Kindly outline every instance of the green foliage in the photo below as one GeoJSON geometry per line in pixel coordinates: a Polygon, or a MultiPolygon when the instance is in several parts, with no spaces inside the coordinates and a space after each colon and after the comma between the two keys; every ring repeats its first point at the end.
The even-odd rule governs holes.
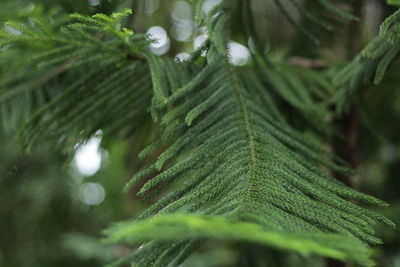
{"type": "MultiPolygon", "coordinates": [[[[140,213],[134,221],[117,224],[106,231],[108,242],[141,243],[142,247],[116,263],[132,262],[140,266],[175,266],[181,263],[206,240],[233,240],[293,251],[304,255],[315,254],[367,266],[373,265],[370,246],[380,244],[381,240],[374,236],[373,224],[380,222],[393,226],[391,221],[378,213],[357,205],[357,202],[384,207],[387,203],[348,187],[332,175],[352,176],[355,172],[341,159],[327,149],[327,137],[333,134],[331,105],[341,110],[349,103],[351,94],[374,75],[379,83],[391,62],[398,54],[399,11],[382,23],[380,35],[372,42],[347,66],[337,73],[332,85],[324,72],[286,64],[286,58],[275,61],[260,51],[262,46],[254,39],[253,63],[239,68],[230,63],[229,43],[231,39],[230,25],[237,14],[247,30],[241,37],[251,36],[255,24],[240,12],[243,1],[226,1],[215,5],[206,15],[202,10],[203,2],[199,0],[195,14],[197,24],[207,29],[208,39],[182,63],[165,56],[156,56],[146,49],[153,40],[143,34],[138,34],[122,26],[131,10],[125,10],[108,15],[98,14],[91,16],[76,14],[49,22],[56,14],[39,15],[31,24],[25,21],[7,22],[9,29],[0,33],[0,49],[5,52],[0,65],[28,50],[33,56],[21,63],[25,67],[15,75],[8,74],[0,94],[3,117],[20,112],[21,106],[16,104],[22,99],[26,103],[23,129],[20,136],[26,144],[31,145],[42,139],[53,139],[57,145],[68,143],[69,147],[90,137],[100,128],[109,136],[146,135],[143,129],[152,114],[153,142],[138,154],[149,164],[139,170],[126,185],[125,190],[138,189],[137,196],[154,202],[151,206],[140,213]]],[[[334,15],[349,20],[358,20],[354,16],[338,8],[327,0],[317,2],[334,15]]],[[[276,0],[277,7],[310,39],[318,40],[295,20],[281,1],[276,0]]],[[[292,4],[309,20],[320,20],[293,0],[292,4]]]]}
{"type": "MultiPolygon", "coordinates": [[[[25,140],[28,145],[33,144],[37,137],[46,138],[51,137],[60,138],[70,131],[69,136],[76,136],[71,142],[92,136],[100,127],[113,132],[117,128],[119,132],[126,134],[132,133],[136,125],[125,126],[130,121],[139,121],[143,119],[146,105],[150,100],[150,83],[147,72],[147,66],[140,60],[130,60],[136,57],[140,58],[145,55],[139,53],[150,42],[141,34],[135,34],[131,31],[121,27],[121,20],[131,13],[129,9],[109,16],[99,14],[89,17],[72,13],[66,25],[64,19],[49,24],[45,21],[36,20],[34,24],[22,24],[18,22],[8,22],[8,26],[20,32],[18,33],[2,31],[0,44],[4,47],[9,47],[5,50],[10,56],[5,55],[5,60],[10,60],[28,47],[34,55],[30,57],[29,63],[24,63],[28,71],[24,71],[17,80],[5,84],[0,96],[1,101],[13,103],[13,99],[23,94],[26,99],[29,114],[33,108],[35,112],[26,125],[21,137],[25,140]],[[71,131],[71,125],[79,125],[79,132],[71,131]],[[122,117],[123,113],[126,121],[109,122],[122,117]],[[127,83],[135,85],[126,90],[127,83]],[[51,102],[47,101],[47,95],[51,95],[51,102]],[[43,116],[50,112],[52,116],[43,116]],[[57,86],[52,85],[57,82],[57,86]]],[[[12,105],[9,109],[4,105],[4,116],[16,113],[12,105]]]]}
{"type": "Polygon", "coordinates": [[[340,113],[349,103],[355,90],[368,83],[374,75],[374,83],[377,84],[381,81],[388,67],[399,53],[400,49],[400,26],[399,22],[400,16],[400,11],[398,10],[383,22],[380,28],[379,36],[367,45],[356,58],[336,74],[334,78],[334,82],[340,90],[337,95],[338,101],[338,109],[340,113]]]}
{"type": "Polygon", "coordinates": [[[71,185],[66,174],[62,170],[63,163],[66,159],[61,153],[49,145],[33,150],[31,154],[26,156],[15,141],[0,130],[0,140],[2,148],[0,152],[0,218],[0,226],[2,230],[0,241],[0,266],[25,266],[40,267],[63,266],[99,266],[94,262],[81,260],[62,249],[60,242],[60,233],[75,231],[78,225],[81,231],[94,232],[102,227],[101,217],[91,213],[87,213],[80,203],[73,200],[71,193],[71,185]],[[79,217],[82,221],[78,224],[74,218],[79,217]]]}
{"type": "MultiPolygon", "coordinates": [[[[266,107],[252,98],[259,93],[251,83],[249,87],[244,87],[244,81],[239,72],[226,63],[219,64],[223,58],[212,65],[206,66],[193,80],[197,83],[184,85],[169,96],[160,95],[160,106],[173,104],[175,108],[164,114],[160,120],[166,126],[164,146],[171,143],[154,163],[136,174],[132,179],[127,188],[142,182],[149,174],[153,177],[144,184],[138,193],[139,197],[154,197],[154,189],[174,182],[180,184],[172,193],[161,199],[136,219],[140,220],[156,214],[164,214],[174,212],[182,212],[206,214],[210,216],[222,216],[236,221],[256,223],[268,231],[285,232],[303,232],[316,233],[331,232],[340,233],[344,236],[353,235],[367,242],[380,243],[377,239],[371,236],[371,223],[377,219],[391,224],[385,218],[356,206],[346,199],[351,199],[380,204],[376,199],[356,192],[344,186],[318,168],[319,164],[344,173],[350,171],[324,158],[330,155],[286,125],[279,124],[266,107]],[[161,170],[159,175],[150,174],[161,170]]],[[[163,62],[157,66],[164,69],[165,79],[170,78],[167,73],[178,73],[163,62]]],[[[161,265],[167,264],[173,255],[171,250],[168,257],[158,256],[157,263],[161,265]]],[[[150,251],[158,251],[160,244],[152,243],[150,251]]],[[[141,260],[145,266],[153,263],[146,258],[141,260]]],[[[157,231],[161,233],[170,231],[158,226],[157,231]]],[[[161,80],[157,83],[168,85],[165,81],[161,80]]],[[[353,252],[348,251],[348,261],[353,252]]],[[[149,153],[147,148],[141,155],[149,153]]],[[[166,88],[162,92],[170,91],[166,88]]]]}
{"type": "MultiPolygon", "coordinates": [[[[343,236],[328,234],[324,235],[282,232],[271,231],[267,231],[256,224],[243,222],[231,221],[219,216],[192,215],[182,214],[172,214],[174,215],[157,216],[138,223],[126,222],[115,225],[112,229],[108,230],[110,238],[105,241],[113,243],[124,241],[131,243],[136,243],[154,240],[165,241],[178,241],[184,239],[195,239],[212,238],[245,242],[252,242],[287,250],[294,250],[306,256],[310,254],[317,254],[344,260],[353,258],[354,261],[364,265],[372,264],[367,259],[369,253],[367,248],[359,244],[357,240],[343,236]],[[160,231],[155,229],[162,229],[166,231],[160,231]]],[[[169,258],[176,248],[172,247],[161,256],[165,258],[169,258]]],[[[169,265],[175,266],[179,264],[180,258],[178,258],[169,265]]],[[[158,260],[156,264],[164,266],[162,261],[158,260]]]]}
{"type": "Polygon", "coordinates": [[[387,3],[391,5],[400,5],[400,1],[396,0],[387,0],[387,3]]]}

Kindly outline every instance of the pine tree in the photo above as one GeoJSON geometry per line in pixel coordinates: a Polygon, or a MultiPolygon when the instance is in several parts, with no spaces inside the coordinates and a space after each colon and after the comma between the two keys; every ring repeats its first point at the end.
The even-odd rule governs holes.
{"type": "Polygon", "coordinates": [[[182,62],[168,55],[158,56],[149,51],[149,45],[158,41],[143,33],[137,33],[128,25],[137,10],[124,9],[108,15],[100,13],[90,16],[76,13],[66,16],[56,10],[48,10],[38,7],[10,19],[0,34],[0,65],[2,81],[0,94],[2,122],[9,128],[19,128],[18,137],[27,150],[44,140],[72,152],[76,143],[83,143],[101,129],[107,138],[136,136],[142,149],[138,155],[143,165],[128,182],[124,190],[152,203],[130,221],[117,223],[105,231],[105,243],[141,244],[130,254],[111,265],[118,266],[128,262],[140,266],[178,266],[204,244],[218,240],[229,241],[239,244],[253,244],[306,255],[316,255],[371,267],[372,247],[382,242],[374,234],[374,224],[378,222],[394,227],[390,220],[364,205],[387,206],[385,202],[355,190],[345,183],[355,173],[348,158],[337,149],[342,131],[337,122],[349,115],[357,102],[357,91],[372,83],[378,84],[398,54],[400,47],[400,12],[396,11],[385,19],[380,28],[379,35],[369,43],[349,62],[342,64],[331,63],[313,50],[325,45],[321,33],[340,31],[336,24],[352,25],[361,19],[344,7],[358,7],[361,1],[273,1],[280,12],[293,26],[299,37],[285,56],[276,56],[266,53],[266,43],[254,18],[256,1],[242,0],[223,0],[205,14],[203,7],[205,0],[197,0],[195,18],[197,27],[206,27],[207,39],[182,62]],[[229,46],[232,39],[251,40],[251,63],[241,67],[232,64],[229,46]],[[301,57],[296,65],[289,57],[297,54],[314,53],[311,60],[301,57]],[[294,18],[292,8],[302,16],[301,20],[294,18]],[[305,45],[311,50],[295,52],[305,45]]]}

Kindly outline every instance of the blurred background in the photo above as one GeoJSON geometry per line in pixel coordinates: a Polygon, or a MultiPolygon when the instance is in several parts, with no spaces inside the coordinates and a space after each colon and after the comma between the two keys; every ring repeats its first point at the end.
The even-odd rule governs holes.
{"type": "MultiPolygon", "coordinates": [[[[114,222],[131,218],[147,204],[134,198],[134,192],[127,194],[122,193],[123,185],[142,163],[137,163],[136,156],[144,137],[140,136],[104,136],[100,128],[94,136],[84,143],[75,144],[74,154],[67,154],[63,149],[43,143],[26,152],[15,139],[16,125],[11,125],[3,113],[3,122],[0,129],[0,267],[100,266],[129,253],[129,248],[121,246],[105,246],[100,243],[101,231],[114,222]]],[[[356,153],[358,174],[351,182],[357,189],[387,201],[392,206],[379,211],[400,225],[400,90],[392,87],[400,85],[399,61],[389,71],[384,81],[378,86],[365,87],[357,104],[360,119],[356,153]]],[[[0,27],[13,32],[3,23],[9,19],[33,16],[39,9],[43,11],[57,10],[58,14],[67,14],[77,12],[85,14],[104,13],[109,14],[124,7],[133,8],[133,14],[126,23],[137,32],[146,32],[158,40],[148,48],[157,55],[167,54],[181,60],[188,58],[188,53],[201,44],[207,37],[205,30],[194,25],[193,10],[196,1],[152,0],[141,1],[105,0],[58,0],[12,1],[0,0],[0,27]]],[[[266,53],[276,60],[301,57],[319,57],[338,66],[350,57],[348,50],[343,48],[348,39],[347,24],[329,17],[337,28],[334,33],[326,33],[316,27],[315,31],[323,45],[317,46],[294,29],[270,1],[254,1],[253,7],[258,31],[266,53]]],[[[210,244],[207,257],[195,255],[186,262],[184,266],[253,266],[258,259],[244,259],[234,252],[235,247],[231,245],[218,246],[210,244]]],[[[360,47],[378,33],[380,21],[394,10],[379,0],[367,0],[363,2],[360,42],[360,47]]],[[[400,266],[400,234],[396,230],[382,227],[378,225],[375,230],[384,241],[384,245],[376,250],[376,257],[379,266],[400,266]]],[[[260,249],[265,250],[265,257],[269,257],[272,266],[325,266],[326,260],[315,258],[304,259],[300,256],[257,248],[241,247],[242,251],[260,249]]],[[[251,64],[250,53],[253,48],[252,40],[244,40],[239,37],[230,42],[231,63],[238,66],[251,64]]],[[[202,8],[206,12],[221,0],[206,0],[202,8]]],[[[315,0],[303,0],[303,4],[312,11],[315,0]]],[[[7,69],[0,69],[0,79],[6,79],[10,74],[7,69]]],[[[293,7],[293,17],[302,22],[302,15],[293,7]]],[[[236,37],[235,30],[240,31],[240,25],[234,25],[232,37],[236,37]]],[[[310,29],[314,28],[305,21],[304,25],[310,29]]],[[[345,8],[345,1],[336,1],[345,8]]],[[[287,1],[287,8],[291,9],[291,1],[287,1]]]]}

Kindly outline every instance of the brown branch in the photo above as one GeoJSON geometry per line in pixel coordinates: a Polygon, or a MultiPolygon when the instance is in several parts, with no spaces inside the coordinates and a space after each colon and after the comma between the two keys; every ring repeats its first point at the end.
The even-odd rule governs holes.
{"type": "MultiPolygon", "coordinates": [[[[343,135],[344,139],[334,141],[334,149],[336,154],[348,162],[352,168],[356,168],[358,164],[358,158],[357,147],[359,136],[360,123],[358,114],[354,105],[349,108],[349,113],[337,120],[335,122],[343,135]]],[[[349,38],[347,48],[348,53],[347,55],[348,59],[352,59],[362,48],[362,35],[363,25],[360,21],[362,21],[364,4],[365,0],[358,0],[353,2],[351,7],[354,15],[361,19],[358,21],[352,21],[349,26],[348,35],[349,38]]],[[[327,267],[345,267],[348,265],[344,262],[332,259],[326,259],[327,267]]],[[[336,173],[334,177],[350,187],[351,183],[350,177],[336,173]]]]}
{"type": "Polygon", "coordinates": [[[289,62],[291,65],[298,66],[306,68],[315,69],[319,69],[327,67],[327,63],[320,59],[313,59],[302,57],[295,56],[295,57],[290,58],[289,62]]]}

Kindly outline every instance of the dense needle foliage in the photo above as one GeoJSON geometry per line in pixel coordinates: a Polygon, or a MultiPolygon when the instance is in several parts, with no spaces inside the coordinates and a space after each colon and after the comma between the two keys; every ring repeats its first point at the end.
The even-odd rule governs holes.
{"type": "MultiPolygon", "coordinates": [[[[128,24],[137,11],[128,9],[116,10],[110,15],[99,13],[90,16],[77,13],[67,15],[55,9],[48,10],[39,6],[10,18],[0,33],[1,115],[5,130],[18,132],[18,139],[28,151],[45,140],[71,154],[76,143],[83,143],[101,129],[105,139],[136,137],[144,142],[139,145],[142,166],[127,183],[125,192],[134,192],[141,199],[151,204],[131,220],[115,224],[105,231],[105,244],[141,244],[139,248],[113,262],[112,267],[134,262],[138,266],[177,266],[210,240],[232,241],[241,244],[251,244],[308,255],[316,255],[367,266],[373,265],[372,247],[383,243],[374,233],[374,225],[379,222],[394,228],[394,222],[364,205],[386,207],[386,202],[358,191],[343,183],[356,173],[336,147],[344,137],[339,120],[352,112],[358,90],[372,83],[380,83],[398,54],[400,47],[400,11],[395,11],[382,22],[379,35],[346,64],[338,65],[304,59],[301,64],[292,64],[288,57],[266,54],[264,40],[258,33],[260,25],[255,24],[253,0],[221,1],[205,12],[203,7],[206,1],[195,1],[195,24],[206,32],[207,38],[184,60],[177,60],[168,55],[156,55],[147,48],[158,41],[151,36],[136,32],[128,24]],[[230,44],[233,39],[250,41],[251,62],[243,66],[233,65],[230,44]]],[[[276,7],[309,46],[316,47],[325,45],[318,35],[319,31],[335,32],[337,23],[356,24],[360,18],[334,1],[321,0],[312,2],[313,9],[301,2],[274,0],[276,7]],[[293,15],[293,9],[303,17],[302,21],[293,15]],[[321,17],[313,8],[324,12],[321,17]],[[309,22],[318,27],[305,27],[309,22]]]]}

